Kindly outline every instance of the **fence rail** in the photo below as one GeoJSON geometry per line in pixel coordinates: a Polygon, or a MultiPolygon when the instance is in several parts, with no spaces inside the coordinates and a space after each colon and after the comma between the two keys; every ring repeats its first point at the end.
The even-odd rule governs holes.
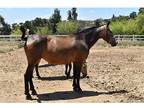
{"type": "Polygon", "coordinates": [[[20,35],[0,35],[0,41],[20,41],[21,39],[20,40],[20,35]]]}
{"type": "Polygon", "coordinates": [[[134,41],[144,41],[144,35],[115,35],[115,38],[119,41],[127,40],[134,41]]]}
{"type": "MultiPolygon", "coordinates": [[[[114,37],[119,41],[127,40],[134,41],[144,41],[144,35],[115,35],[114,37]]],[[[20,41],[21,39],[21,37],[20,39],[21,35],[0,35],[0,41],[20,41]]]]}

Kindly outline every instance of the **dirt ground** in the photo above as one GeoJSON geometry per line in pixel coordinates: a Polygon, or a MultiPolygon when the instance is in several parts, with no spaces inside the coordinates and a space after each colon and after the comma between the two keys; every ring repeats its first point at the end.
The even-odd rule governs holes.
{"type": "MultiPolygon", "coordinates": [[[[38,94],[37,96],[33,96],[34,100],[30,101],[25,99],[24,90],[24,80],[23,76],[26,69],[27,63],[23,48],[13,51],[6,53],[0,53],[0,102],[12,102],[17,103],[21,102],[28,103],[38,103],[36,102],[42,103],[49,102],[53,103],[57,102],[60,103],[64,103],[68,102],[69,103],[74,102],[78,103],[85,102],[83,103],[91,102],[89,103],[106,102],[144,102],[144,47],[114,47],[116,48],[108,47],[100,47],[94,46],[91,50],[89,56],[87,60],[89,78],[81,78],[81,87],[85,93],[81,94],[78,94],[72,91],[72,79],[66,79],[64,72],[64,65],[51,66],[47,67],[40,67],[39,69],[42,79],[38,80],[36,76],[33,78],[34,84],[38,94]]],[[[44,61],[41,61],[41,65],[48,64],[44,61]]]]}

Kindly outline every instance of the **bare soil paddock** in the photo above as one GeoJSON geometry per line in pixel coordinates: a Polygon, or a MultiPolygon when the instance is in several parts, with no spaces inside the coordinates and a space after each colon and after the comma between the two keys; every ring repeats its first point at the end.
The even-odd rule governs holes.
{"type": "MultiPolygon", "coordinates": [[[[66,79],[64,73],[64,66],[62,65],[53,66],[45,67],[41,66],[39,69],[41,76],[43,77],[42,80],[39,80],[35,77],[33,78],[35,87],[38,93],[38,96],[33,96],[34,100],[30,101],[25,99],[24,91],[24,87],[23,76],[26,69],[27,63],[23,48],[14,50],[10,52],[4,53],[0,53],[0,102],[17,102],[15,103],[22,102],[35,102],[33,103],[40,102],[79,102],[90,102],[94,103],[101,102],[144,102],[144,47],[117,47],[113,48],[109,47],[100,47],[94,46],[90,52],[87,62],[88,68],[88,72],[89,78],[81,79],[81,87],[85,93],[81,94],[77,94],[72,91],[72,79],[66,79]]],[[[48,64],[43,60],[40,65],[48,64]]]]}

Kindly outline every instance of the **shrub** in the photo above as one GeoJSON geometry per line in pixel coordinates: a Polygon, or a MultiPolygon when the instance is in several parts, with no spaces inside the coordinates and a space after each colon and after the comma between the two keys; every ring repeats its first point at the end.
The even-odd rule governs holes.
{"type": "Polygon", "coordinates": [[[58,34],[63,35],[71,34],[76,32],[78,28],[78,23],[75,21],[63,21],[59,23],[58,22],[57,29],[58,34]]]}

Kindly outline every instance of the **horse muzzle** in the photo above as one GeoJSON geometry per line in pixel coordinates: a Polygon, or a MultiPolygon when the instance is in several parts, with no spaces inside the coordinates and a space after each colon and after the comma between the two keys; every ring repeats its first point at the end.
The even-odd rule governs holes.
{"type": "Polygon", "coordinates": [[[111,43],[111,45],[112,47],[117,46],[118,42],[115,42],[111,43]]]}

